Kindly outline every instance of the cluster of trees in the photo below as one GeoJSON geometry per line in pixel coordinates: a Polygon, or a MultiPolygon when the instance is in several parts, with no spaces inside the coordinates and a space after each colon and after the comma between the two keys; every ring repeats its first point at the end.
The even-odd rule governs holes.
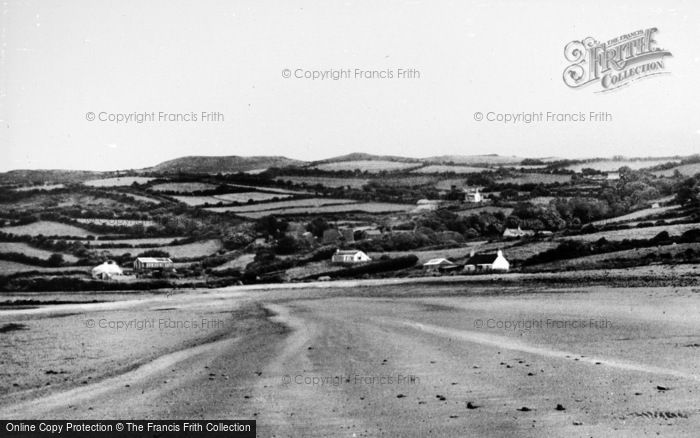
{"type": "Polygon", "coordinates": [[[680,183],[676,193],[676,200],[680,205],[696,210],[700,209],[700,174],[696,174],[695,176],[684,180],[680,183]]]}
{"type": "Polygon", "coordinates": [[[625,239],[621,241],[612,241],[602,238],[594,242],[584,242],[576,240],[565,240],[556,247],[533,256],[522,263],[524,266],[528,266],[555,261],[582,257],[590,255],[640,248],[669,245],[675,243],[693,243],[700,242],[700,229],[693,229],[685,232],[680,236],[670,236],[666,230],[659,233],[654,237],[650,239],[625,239]]]}

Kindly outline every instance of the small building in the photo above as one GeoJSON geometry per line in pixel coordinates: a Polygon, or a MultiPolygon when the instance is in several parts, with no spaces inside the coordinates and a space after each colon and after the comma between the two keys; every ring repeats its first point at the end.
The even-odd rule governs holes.
{"type": "Polygon", "coordinates": [[[104,280],[108,280],[113,279],[124,275],[122,268],[119,267],[117,263],[111,260],[109,260],[93,268],[91,271],[92,278],[104,280]]]}
{"type": "Polygon", "coordinates": [[[504,256],[501,250],[498,250],[498,252],[494,254],[472,254],[465,264],[464,269],[466,271],[473,272],[494,271],[507,272],[511,266],[504,256]]]}
{"type": "Polygon", "coordinates": [[[440,200],[420,199],[422,200],[417,201],[417,205],[413,212],[434,211],[439,209],[441,202],[440,200]]]}
{"type": "Polygon", "coordinates": [[[166,271],[173,270],[174,266],[173,262],[170,258],[160,257],[137,257],[134,262],[134,269],[136,272],[153,271],[166,271]]]}
{"type": "Polygon", "coordinates": [[[448,259],[444,258],[434,258],[423,264],[423,267],[426,271],[431,272],[449,270],[456,268],[458,265],[452,261],[448,259]]]}
{"type": "Polygon", "coordinates": [[[483,202],[483,197],[479,190],[479,188],[465,188],[464,191],[464,201],[468,203],[479,203],[483,202]]]}
{"type": "Polygon", "coordinates": [[[503,234],[503,238],[519,238],[533,236],[536,234],[534,230],[522,230],[519,225],[517,229],[511,228],[506,228],[503,234]]]}
{"type": "Polygon", "coordinates": [[[353,228],[353,231],[355,240],[359,240],[370,239],[378,237],[382,235],[381,231],[375,226],[361,226],[353,228]]]}
{"type": "Polygon", "coordinates": [[[369,256],[362,251],[356,250],[342,250],[338,249],[332,257],[331,262],[337,264],[352,264],[359,263],[368,262],[372,260],[369,256]]]}

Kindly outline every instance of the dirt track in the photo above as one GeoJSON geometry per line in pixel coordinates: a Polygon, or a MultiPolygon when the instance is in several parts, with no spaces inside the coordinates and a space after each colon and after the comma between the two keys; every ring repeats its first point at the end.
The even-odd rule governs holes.
{"type": "Polygon", "coordinates": [[[215,291],[120,302],[0,312],[0,326],[14,321],[27,329],[1,334],[3,364],[12,372],[2,375],[1,418],[257,418],[259,436],[652,436],[693,436],[700,427],[700,295],[695,288],[531,290],[450,285],[397,285],[373,287],[215,291]],[[225,324],[206,330],[184,329],[165,334],[159,329],[124,331],[85,328],[85,320],[145,318],[164,314],[173,320],[220,317],[225,324]],[[70,350],[70,344],[83,344],[82,349],[70,350]]]}

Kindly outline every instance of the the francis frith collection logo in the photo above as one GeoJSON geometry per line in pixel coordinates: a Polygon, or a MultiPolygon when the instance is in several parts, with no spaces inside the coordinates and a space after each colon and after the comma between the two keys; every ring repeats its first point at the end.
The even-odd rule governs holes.
{"type": "Polygon", "coordinates": [[[589,85],[596,84],[601,88],[596,92],[606,92],[628,85],[634,81],[651,76],[667,73],[664,58],[672,56],[670,52],[658,46],[655,37],[658,28],[649,28],[622,35],[604,42],[600,42],[591,37],[570,42],[565,47],[565,56],[567,61],[572,63],[564,70],[563,79],[566,85],[572,88],[579,88],[589,85]]]}

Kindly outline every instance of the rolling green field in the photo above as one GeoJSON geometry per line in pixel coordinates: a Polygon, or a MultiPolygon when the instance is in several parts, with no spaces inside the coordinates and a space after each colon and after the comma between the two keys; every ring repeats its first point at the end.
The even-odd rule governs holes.
{"type": "Polygon", "coordinates": [[[391,161],[373,160],[359,160],[357,161],[344,161],[320,164],[313,167],[316,169],[330,171],[349,171],[358,170],[363,172],[376,173],[383,171],[405,170],[423,165],[420,163],[412,163],[391,161]]]}
{"type": "Polygon", "coordinates": [[[339,204],[351,204],[357,202],[353,200],[326,198],[310,198],[306,199],[302,199],[286,201],[264,203],[251,205],[207,208],[206,210],[214,212],[250,213],[265,211],[275,211],[282,210],[305,207],[318,207],[326,205],[339,204]]]}
{"type": "Polygon", "coordinates": [[[275,180],[284,182],[289,181],[295,184],[305,184],[308,186],[314,186],[319,184],[325,187],[333,188],[342,187],[360,188],[369,182],[369,179],[361,178],[347,178],[315,177],[281,176],[275,180]]]}
{"type": "Polygon", "coordinates": [[[12,226],[0,228],[2,232],[20,235],[37,236],[41,235],[48,236],[66,236],[85,237],[89,235],[97,236],[97,234],[75,226],[51,221],[38,221],[26,225],[12,226]]]}
{"type": "MultiPolygon", "coordinates": [[[[23,242],[0,242],[0,252],[9,253],[20,253],[27,256],[47,260],[55,252],[44,250],[39,248],[35,248],[23,242]]],[[[69,254],[62,254],[64,261],[70,263],[74,263],[78,261],[76,257],[69,254]]]]}
{"type": "Polygon", "coordinates": [[[150,187],[150,190],[157,192],[169,192],[188,193],[200,191],[211,190],[216,189],[216,186],[212,184],[199,182],[174,182],[168,183],[157,184],[150,187]]]}
{"type": "Polygon", "coordinates": [[[431,165],[423,167],[414,170],[411,172],[418,173],[442,173],[453,172],[459,174],[463,174],[476,173],[484,171],[489,169],[485,168],[466,166],[440,165],[431,165]]]}
{"type": "Polygon", "coordinates": [[[414,209],[416,205],[404,204],[377,203],[370,202],[368,203],[348,203],[336,205],[331,205],[299,207],[260,211],[239,212],[238,215],[252,219],[255,219],[269,215],[296,215],[319,214],[329,214],[355,211],[369,213],[380,213],[407,212],[414,209]]]}
{"type": "Polygon", "coordinates": [[[130,176],[128,177],[122,177],[108,178],[93,180],[85,181],[84,184],[85,185],[93,187],[113,187],[130,186],[135,182],[139,184],[145,184],[153,180],[155,178],[143,177],[130,176]]]}

